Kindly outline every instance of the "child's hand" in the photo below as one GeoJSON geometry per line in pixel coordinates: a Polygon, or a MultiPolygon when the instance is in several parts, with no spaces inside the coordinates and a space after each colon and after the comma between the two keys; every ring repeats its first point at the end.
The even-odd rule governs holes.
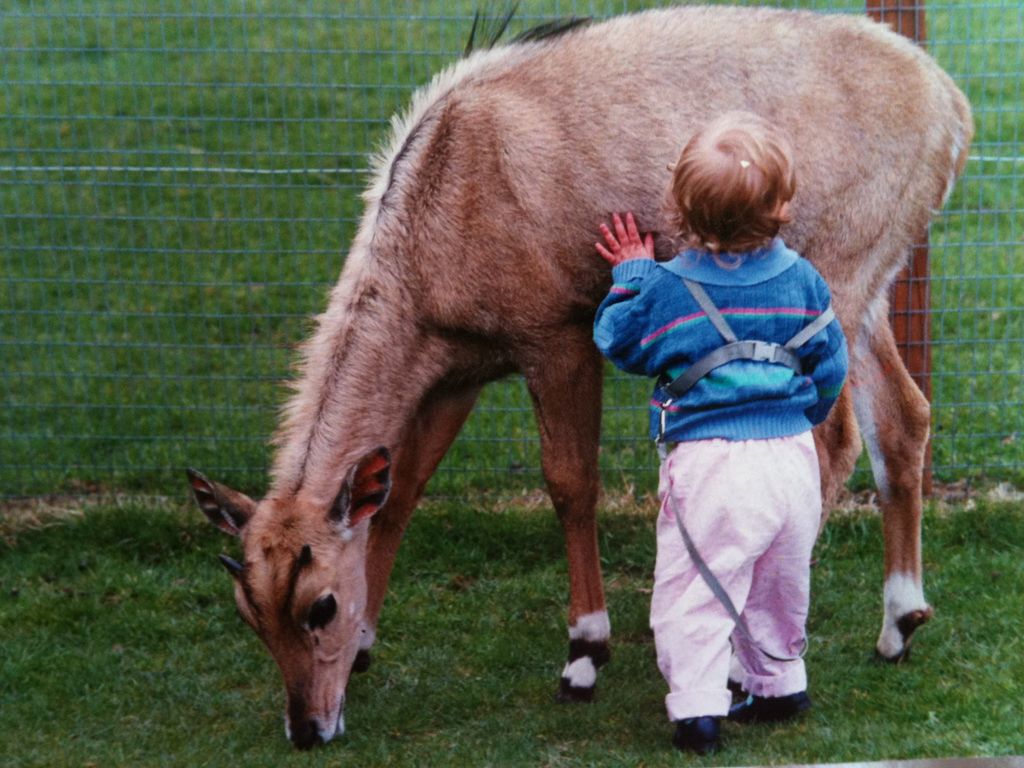
{"type": "Polygon", "coordinates": [[[609,229],[606,224],[602,223],[599,228],[609,248],[605,248],[600,242],[595,243],[595,247],[603,259],[614,267],[622,262],[633,259],[654,259],[654,239],[652,233],[647,233],[642,240],[635,223],[632,213],[627,212],[625,226],[618,213],[613,214],[614,235],[609,229]]]}

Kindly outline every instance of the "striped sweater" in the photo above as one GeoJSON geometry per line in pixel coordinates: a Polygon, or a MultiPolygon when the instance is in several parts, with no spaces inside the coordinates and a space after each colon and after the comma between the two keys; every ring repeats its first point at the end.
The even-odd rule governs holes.
{"type": "MultiPolygon", "coordinates": [[[[725,342],[681,281],[682,276],[701,284],[739,338],[785,343],[831,304],[827,284],[814,267],[777,238],[767,247],[746,255],[740,267],[725,269],[697,251],[685,251],[665,264],[643,259],[626,261],[613,268],[613,285],[597,312],[593,336],[598,347],[618,367],[631,373],[672,378],[725,342]]],[[[840,391],[847,372],[847,345],[838,321],[834,321],[797,350],[803,369],[802,375],[780,364],[739,359],[716,368],[667,409],[665,440],[673,442],[714,438],[736,440],[781,437],[799,434],[824,420],[840,391]]],[[[669,400],[667,393],[656,383],[651,403],[651,436],[657,437],[662,404],[669,400]]]]}

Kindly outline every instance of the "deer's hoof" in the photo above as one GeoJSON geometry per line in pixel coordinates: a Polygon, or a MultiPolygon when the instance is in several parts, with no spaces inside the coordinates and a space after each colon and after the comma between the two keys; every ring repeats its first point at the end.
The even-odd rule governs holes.
{"type": "Polygon", "coordinates": [[[893,627],[895,631],[883,632],[876,647],[876,657],[889,663],[898,664],[909,660],[913,636],[917,629],[932,618],[934,611],[929,605],[924,608],[913,610],[900,616],[895,622],[893,627]]]}
{"type": "Polygon", "coordinates": [[[581,686],[573,685],[569,678],[561,677],[559,689],[555,695],[555,701],[559,703],[588,703],[593,701],[596,689],[596,685],[586,686],[581,686]]]}
{"type": "Polygon", "coordinates": [[[598,669],[609,661],[611,653],[606,640],[586,640],[577,638],[570,641],[569,660],[562,672],[559,690],[554,698],[560,702],[588,702],[593,701],[598,669]]]}

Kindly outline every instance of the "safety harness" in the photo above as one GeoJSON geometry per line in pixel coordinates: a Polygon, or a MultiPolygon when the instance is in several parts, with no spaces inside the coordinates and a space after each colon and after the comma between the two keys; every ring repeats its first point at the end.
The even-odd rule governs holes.
{"type": "Polygon", "coordinates": [[[705,355],[687,368],[683,373],[673,379],[664,374],[659,383],[670,397],[659,405],[661,410],[657,440],[660,455],[664,453],[664,436],[668,408],[691,389],[701,379],[717,368],[735,360],[748,360],[782,364],[799,374],[803,373],[802,363],[796,351],[814,336],[829,325],[835,316],[830,304],[822,313],[784,344],[755,340],[739,340],[717,307],[700,284],[683,277],[682,282],[726,343],[705,355]]]}
{"type": "MultiPolygon", "coordinates": [[[[671,404],[686,393],[702,378],[720,366],[736,360],[749,360],[783,364],[798,374],[803,374],[803,367],[796,351],[814,336],[829,325],[835,316],[830,304],[822,313],[784,344],[754,340],[739,340],[717,307],[700,284],[683,277],[684,285],[726,342],[694,363],[675,379],[662,376],[661,385],[670,397],[660,405],[661,411],[657,444],[660,457],[665,460],[667,453],[664,437],[667,411],[671,404]]],[[[733,603],[727,592],[701,556],[684,524],[672,494],[670,477],[667,499],[688,553],[699,573],[716,599],[720,602],[735,624],[737,632],[753,647],[766,657],[779,662],[795,661],[803,657],[808,644],[805,636],[800,653],[793,656],[779,656],[771,654],[755,642],[745,621],[733,603]]]]}

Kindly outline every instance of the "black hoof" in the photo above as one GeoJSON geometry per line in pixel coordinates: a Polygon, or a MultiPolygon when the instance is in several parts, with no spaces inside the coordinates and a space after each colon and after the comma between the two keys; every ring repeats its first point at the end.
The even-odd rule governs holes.
{"type": "Polygon", "coordinates": [[[911,656],[911,638],[906,638],[902,650],[897,654],[893,656],[886,656],[876,649],[874,652],[874,660],[881,664],[898,665],[910,660],[911,656]]]}
{"type": "MultiPolygon", "coordinates": [[[[607,640],[599,641],[590,641],[582,639],[574,639],[570,641],[568,665],[565,671],[569,672],[574,665],[582,660],[589,662],[590,674],[585,674],[587,665],[583,663],[583,681],[577,678],[577,682],[587,682],[595,680],[596,672],[610,660],[610,651],[607,640]]],[[[593,700],[595,691],[595,685],[574,685],[571,677],[563,676],[560,681],[560,687],[554,698],[559,702],[589,702],[593,700]]]]}
{"type": "Polygon", "coordinates": [[[370,667],[372,660],[369,650],[360,649],[357,653],[351,669],[352,673],[365,673],[370,667]]]}
{"type": "Polygon", "coordinates": [[[568,678],[563,677],[560,681],[560,686],[558,691],[555,695],[555,701],[559,703],[577,703],[581,702],[588,703],[593,701],[595,693],[596,686],[583,687],[573,686],[568,678]]]}
{"type": "Polygon", "coordinates": [[[905,642],[909,643],[910,639],[913,635],[917,628],[926,623],[932,618],[934,611],[930,606],[924,609],[913,611],[899,618],[896,623],[898,629],[903,637],[905,642]]]}
{"type": "Polygon", "coordinates": [[[882,654],[876,648],[874,657],[878,660],[897,665],[909,660],[911,655],[911,646],[916,630],[931,619],[934,613],[933,609],[929,606],[924,609],[912,611],[899,618],[896,623],[897,628],[901,635],[903,642],[903,646],[900,652],[891,657],[882,654]]]}
{"type": "Polygon", "coordinates": [[[599,669],[610,661],[610,649],[607,641],[589,641],[581,639],[570,640],[568,660],[570,663],[584,656],[589,656],[594,665],[595,669],[599,669]]]}

